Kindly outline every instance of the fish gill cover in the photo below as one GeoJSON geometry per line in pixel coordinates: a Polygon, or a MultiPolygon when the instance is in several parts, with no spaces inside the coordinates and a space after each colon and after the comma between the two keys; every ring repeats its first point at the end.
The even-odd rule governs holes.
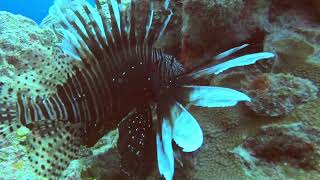
{"type": "MultiPolygon", "coordinates": [[[[239,91],[223,87],[197,86],[193,84],[197,80],[218,74],[231,68],[252,64],[263,59],[273,58],[274,54],[267,52],[249,54],[214,65],[210,63],[202,64],[192,68],[185,67],[174,57],[156,48],[155,43],[162,38],[174,13],[170,6],[170,1],[164,1],[162,5],[161,27],[154,27],[154,14],[155,2],[151,0],[146,2],[150,8],[142,28],[137,28],[142,22],[137,21],[135,0],[130,2],[130,8],[125,11],[120,0],[108,0],[106,4],[110,13],[110,18],[105,14],[99,1],[96,1],[96,9],[88,3],[79,4],[80,8],[73,9],[73,14],[66,13],[64,8],[69,1],[63,0],[56,0],[55,4],[61,20],[63,41],[56,47],[52,54],[56,61],[49,62],[48,66],[54,70],[47,79],[39,83],[55,88],[56,92],[50,92],[45,95],[31,95],[27,92],[13,87],[5,90],[8,94],[1,99],[1,114],[0,123],[9,126],[1,126],[0,133],[4,138],[24,125],[32,131],[26,142],[29,147],[28,156],[32,169],[39,177],[53,179],[59,178],[72,159],[79,157],[80,146],[92,146],[107,132],[117,127],[119,131],[118,152],[121,158],[121,166],[122,172],[131,178],[143,178],[150,172],[153,159],[157,159],[159,173],[169,180],[173,178],[174,172],[174,153],[173,142],[185,152],[192,152],[200,148],[203,143],[203,134],[200,126],[197,121],[184,106],[191,105],[203,107],[224,107],[233,106],[242,101],[250,101],[250,97],[239,91]],[[77,60],[80,64],[67,61],[71,58],[77,60]],[[154,108],[157,114],[151,113],[154,108]]],[[[246,47],[246,44],[222,53],[214,57],[211,61],[219,61],[246,47]]],[[[46,73],[40,69],[38,73],[46,73]]]]}

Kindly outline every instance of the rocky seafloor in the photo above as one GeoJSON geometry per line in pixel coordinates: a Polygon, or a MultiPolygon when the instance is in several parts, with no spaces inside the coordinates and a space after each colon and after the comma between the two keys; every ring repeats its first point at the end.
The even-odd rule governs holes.
{"type": "MultiPolygon", "coordinates": [[[[194,154],[183,154],[176,168],[175,179],[218,180],[273,179],[277,180],[288,179],[320,179],[320,101],[319,97],[320,77],[320,5],[319,0],[202,0],[185,0],[170,2],[175,14],[165,38],[157,45],[177,57],[186,65],[191,66],[201,60],[207,59],[224,50],[246,43],[252,45],[244,52],[270,51],[276,53],[276,60],[264,62],[246,67],[236,68],[225,72],[203,83],[209,83],[214,86],[230,87],[245,92],[253,98],[252,102],[228,108],[206,108],[190,107],[190,111],[198,120],[204,132],[205,142],[202,148],[194,154]]],[[[49,85],[36,83],[29,79],[23,79],[24,75],[30,75],[42,79],[50,78],[50,69],[45,62],[32,66],[33,62],[44,61],[52,61],[53,48],[61,39],[54,10],[51,10],[40,26],[28,18],[0,11],[0,74],[1,90],[11,87],[33,94],[47,94],[56,90],[49,85]],[[40,69],[48,73],[39,73],[40,69]]],[[[68,179],[114,179],[125,178],[120,175],[119,158],[116,152],[117,130],[107,133],[94,147],[87,149],[87,155],[73,161],[64,173],[68,179]]],[[[0,179],[38,179],[30,170],[26,158],[26,148],[24,144],[29,132],[27,128],[21,128],[11,136],[0,141],[0,179]]],[[[160,179],[156,168],[148,179],[160,179]]],[[[141,14],[147,8],[141,4],[141,14]]],[[[79,4],[81,0],[74,0],[74,4],[79,4]]]]}

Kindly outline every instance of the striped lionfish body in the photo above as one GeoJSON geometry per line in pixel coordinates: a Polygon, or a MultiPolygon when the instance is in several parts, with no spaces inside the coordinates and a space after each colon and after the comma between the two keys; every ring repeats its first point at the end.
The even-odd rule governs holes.
{"type": "MultiPolygon", "coordinates": [[[[181,105],[187,103],[204,107],[219,107],[232,106],[241,101],[250,101],[249,97],[242,93],[235,90],[220,87],[192,86],[190,82],[200,78],[220,73],[227,69],[238,66],[252,64],[261,59],[272,58],[273,54],[267,52],[246,55],[214,66],[199,66],[196,70],[186,71],[177,59],[155,48],[153,44],[162,37],[173,13],[169,7],[169,0],[164,1],[163,9],[169,13],[162,18],[163,22],[161,28],[152,28],[154,12],[154,0],[148,1],[150,7],[145,29],[139,30],[136,19],[136,3],[132,0],[129,13],[124,12],[121,6],[121,0],[108,0],[107,4],[111,17],[109,21],[103,11],[100,2],[96,0],[96,9],[87,3],[82,4],[83,16],[79,10],[74,10],[72,17],[62,14],[63,1],[56,1],[56,6],[61,15],[64,39],[60,46],[63,51],[57,56],[62,59],[68,56],[81,62],[82,66],[72,65],[72,71],[61,72],[67,76],[67,80],[56,85],[57,92],[44,97],[32,97],[17,91],[17,101],[15,105],[2,105],[5,110],[1,111],[1,124],[9,123],[9,132],[24,125],[33,131],[27,142],[30,147],[29,158],[33,170],[41,177],[53,179],[60,177],[63,170],[67,167],[71,160],[78,157],[80,145],[92,146],[108,131],[117,127],[119,131],[118,151],[121,158],[121,170],[128,176],[134,178],[144,178],[150,170],[156,152],[159,171],[166,179],[172,179],[174,172],[174,154],[172,144],[172,140],[186,152],[193,152],[203,144],[203,136],[200,126],[189,112],[181,105]],[[152,107],[156,107],[156,122],[153,122],[152,107]]],[[[227,51],[213,58],[219,60],[246,46],[244,45],[227,51]]],[[[1,134],[6,137],[8,129],[1,129],[1,134]]]]}

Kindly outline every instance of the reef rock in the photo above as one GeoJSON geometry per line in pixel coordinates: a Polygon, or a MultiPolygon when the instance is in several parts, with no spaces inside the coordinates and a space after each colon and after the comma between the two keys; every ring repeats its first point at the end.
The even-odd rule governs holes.
{"type": "Polygon", "coordinates": [[[191,107],[190,111],[198,121],[203,131],[205,139],[204,146],[195,154],[188,154],[186,155],[193,158],[187,162],[183,161],[182,162],[184,166],[180,169],[176,168],[175,179],[195,179],[204,180],[208,179],[217,180],[223,179],[234,180],[246,180],[246,175],[242,168],[242,165],[238,158],[232,153],[229,152],[235,147],[242,142],[244,135],[240,125],[242,110],[238,105],[237,107],[221,108],[211,109],[205,108],[191,107]]]}
{"type": "Polygon", "coordinates": [[[0,81],[2,85],[1,92],[1,97],[4,98],[18,91],[35,95],[47,94],[53,92],[55,89],[51,83],[57,83],[67,78],[60,73],[55,73],[53,66],[55,67],[60,63],[61,70],[68,68],[65,64],[71,60],[66,57],[62,63],[55,54],[60,50],[56,48],[57,39],[55,34],[52,30],[39,28],[36,23],[29,19],[20,15],[16,15],[6,12],[0,12],[0,81]],[[50,81],[50,83],[46,83],[43,81],[50,81]],[[55,75],[56,80],[52,79],[55,75]]]}
{"type": "Polygon", "coordinates": [[[271,25],[268,30],[264,46],[266,50],[273,50],[277,55],[277,63],[273,70],[276,72],[284,72],[291,73],[294,75],[312,80],[314,82],[319,86],[320,84],[320,48],[319,43],[320,33],[319,16],[317,13],[317,9],[319,9],[319,1],[315,0],[299,1],[296,0],[292,1],[284,0],[286,1],[272,1],[269,8],[269,21],[271,25]]]}
{"type": "Polygon", "coordinates": [[[295,179],[299,179],[303,177],[303,179],[313,179],[312,176],[318,176],[320,158],[319,154],[320,142],[319,138],[320,134],[320,130],[316,128],[305,125],[301,123],[293,123],[295,124],[281,125],[272,125],[263,127],[255,136],[247,138],[242,146],[236,148],[232,151],[243,159],[243,166],[248,176],[252,179],[276,179],[280,178],[291,177],[295,179]]]}
{"type": "Polygon", "coordinates": [[[296,107],[301,104],[306,102],[317,98],[318,89],[311,81],[291,75],[282,73],[278,74],[269,73],[257,76],[254,80],[248,82],[243,82],[243,88],[252,99],[252,102],[246,102],[250,109],[254,111],[259,114],[267,116],[280,116],[285,115],[291,112],[296,107]]]}
{"type": "MultiPolygon", "coordinates": [[[[56,58],[55,54],[56,50],[55,47],[57,40],[55,33],[49,29],[42,29],[33,21],[25,17],[18,15],[14,15],[7,12],[0,11],[0,82],[1,86],[0,91],[0,99],[2,100],[15,101],[15,96],[17,91],[31,95],[44,95],[55,91],[55,88],[52,88],[51,84],[43,83],[47,80],[53,79],[52,75],[55,71],[52,67],[52,63],[61,63],[56,58]]],[[[0,178],[11,179],[36,179],[35,174],[30,171],[26,154],[27,150],[23,145],[29,133],[28,129],[21,127],[17,132],[13,132],[11,136],[4,139],[0,138],[0,178]]],[[[54,74],[59,81],[67,78],[60,74],[54,74]]],[[[7,128],[5,124],[1,124],[0,128],[7,128]]],[[[69,58],[64,58],[65,62],[67,62],[69,58]]]]}
{"type": "Polygon", "coordinates": [[[246,17],[245,4],[243,0],[233,0],[227,1],[215,0],[211,1],[201,0],[188,0],[183,2],[183,11],[182,18],[183,16],[182,39],[182,47],[181,58],[186,63],[191,63],[195,60],[203,57],[207,55],[212,56],[224,48],[230,47],[231,44],[238,43],[250,37],[248,25],[246,17]]]}
{"type": "Polygon", "coordinates": [[[78,159],[72,161],[68,168],[64,171],[63,175],[64,175],[66,179],[117,179],[122,178],[122,179],[126,178],[121,174],[120,165],[120,160],[117,151],[116,146],[118,139],[118,130],[113,130],[115,131],[111,131],[101,138],[96,144],[96,145],[89,149],[83,149],[82,157],[78,159]]]}
{"type": "Polygon", "coordinates": [[[28,160],[26,153],[27,149],[23,146],[18,144],[13,144],[9,141],[4,139],[0,139],[0,179],[26,179],[24,180],[31,179],[37,179],[36,175],[32,172],[31,173],[29,167],[28,160]]]}

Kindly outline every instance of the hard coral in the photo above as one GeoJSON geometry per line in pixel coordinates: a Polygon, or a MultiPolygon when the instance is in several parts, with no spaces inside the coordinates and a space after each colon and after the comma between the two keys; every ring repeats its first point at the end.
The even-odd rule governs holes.
{"type": "Polygon", "coordinates": [[[291,112],[297,106],[303,103],[313,99],[317,98],[318,89],[311,81],[302,78],[287,74],[280,73],[280,74],[266,73],[256,77],[253,81],[244,81],[242,88],[252,97],[252,102],[246,103],[248,107],[257,113],[261,115],[268,116],[280,116],[285,115],[291,112]]]}
{"type": "Polygon", "coordinates": [[[242,145],[235,148],[232,152],[241,158],[242,163],[242,167],[245,172],[247,179],[318,179],[319,175],[319,144],[319,129],[302,123],[289,123],[291,124],[273,125],[262,126],[259,131],[249,136],[242,145]]]}
{"type": "Polygon", "coordinates": [[[0,14],[0,27],[1,31],[0,42],[0,82],[4,83],[1,93],[1,97],[4,98],[18,91],[25,92],[38,95],[47,94],[54,90],[50,84],[45,82],[53,81],[58,82],[62,80],[66,78],[58,73],[54,69],[59,63],[63,70],[70,68],[64,65],[68,63],[68,57],[61,61],[55,56],[57,50],[55,47],[57,39],[52,30],[39,28],[35,22],[25,17],[18,15],[14,15],[10,13],[1,11],[0,14]],[[56,76],[56,80],[52,79],[56,76]]]}
{"type": "Polygon", "coordinates": [[[300,123],[295,124],[286,125],[278,126],[267,126],[261,129],[261,131],[254,137],[248,138],[245,142],[243,146],[256,158],[263,161],[270,163],[286,163],[292,166],[303,169],[308,170],[319,168],[317,164],[316,160],[318,156],[316,150],[317,146],[319,146],[319,141],[317,138],[320,134],[319,130],[309,126],[306,126],[300,123]]]}

